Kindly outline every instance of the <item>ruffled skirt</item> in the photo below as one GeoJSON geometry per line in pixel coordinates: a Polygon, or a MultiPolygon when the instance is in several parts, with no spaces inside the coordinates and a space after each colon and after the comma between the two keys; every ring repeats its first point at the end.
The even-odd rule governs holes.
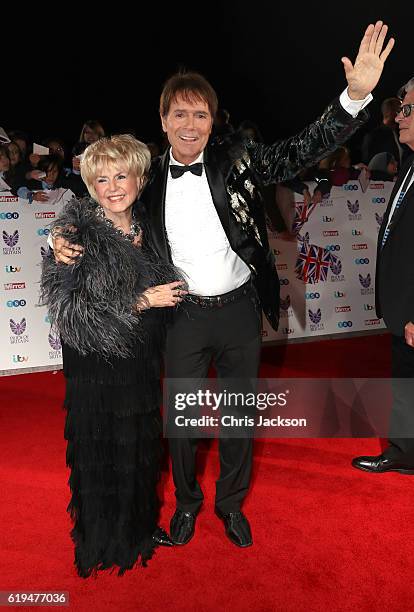
{"type": "MultiPolygon", "coordinates": [[[[69,481],[72,496],[68,508],[73,522],[72,537],[75,547],[75,563],[79,576],[86,577],[105,569],[118,569],[119,576],[139,562],[144,566],[153,553],[155,545],[152,535],[158,523],[159,503],[156,489],[159,476],[161,448],[161,419],[159,409],[159,381],[147,370],[145,380],[126,381],[123,377],[122,384],[116,385],[116,369],[111,384],[105,384],[99,376],[93,376],[97,361],[79,355],[72,349],[64,347],[65,372],[79,371],[78,376],[67,378],[65,405],[67,412],[65,431],[67,443],[67,464],[71,471],[69,481]]],[[[119,370],[120,377],[124,376],[125,371],[119,370]]],[[[133,365],[125,363],[126,370],[133,365]]]]}

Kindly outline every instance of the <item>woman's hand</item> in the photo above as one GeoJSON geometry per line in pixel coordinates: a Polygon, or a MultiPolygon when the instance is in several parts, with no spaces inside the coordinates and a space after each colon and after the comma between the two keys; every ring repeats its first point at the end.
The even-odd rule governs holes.
{"type": "MultiPolygon", "coordinates": [[[[60,236],[54,236],[52,231],[52,239],[54,255],[56,262],[61,263],[73,265],[79,257],[82,256],[83,251],[83,247],[79,245],[70,243],[69,241],[60,236]]],[[[59,230],[55,227],[55,231],[59,230]]]]}
{"type": "MultiPolygon", "coordinates": [[[[170,283],[152,287],[146,290],[143,295],[148,303],[150,308],[155,307],[171,307],[175,306],[182,301],[184,296],[188,294],[188,291],[182,288],[185,284],[184,281],[175,281],[170,283]]],[[[137,306],[138,311],[149,307],[138,303],[137,306]]]]}

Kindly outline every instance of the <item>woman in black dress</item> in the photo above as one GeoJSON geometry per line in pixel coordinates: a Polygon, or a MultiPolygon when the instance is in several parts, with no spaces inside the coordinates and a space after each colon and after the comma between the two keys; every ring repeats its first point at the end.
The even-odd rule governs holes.
{"type": "Polygon", "coordinates": [[[86,149],[81,164],[82,177],[92,197],[72,200],[53,224],[52,232],[80,246],[81,254],[73,266],[56,263],[52,254],[44,260],[42,275],[42,301],[47,304],[52,322],[61,335],[66,386],[65,407],[67,411],[65,434],[67,441],[67,463],[71,470],[69,482],[72,494],[68,509],[74,522],[72,536],[75,546],[75,565],[80,576],[87,577],[101,569],[118,568],[120,575],[140,561],[144,566],[158,544],[171,545],[168,535],[157,525],[159,505],[156,489],[159,472],[161,423],[160,418],[160,363],[164,332],[165,307],[175,306],[185,293],[180,276],[174,268],[156,258],[147,239],[144,220],[140,218],[140,204],[137,200],[150,165],[150,154],[147,147],[128,134],[101,139],[86,149]]]}

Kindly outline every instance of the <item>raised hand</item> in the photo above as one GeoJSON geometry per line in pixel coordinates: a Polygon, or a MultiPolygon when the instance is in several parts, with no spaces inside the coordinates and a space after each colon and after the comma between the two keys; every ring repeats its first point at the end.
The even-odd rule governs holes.
{"type": "Polygon", "coordinates": [[[344,66],[346,78],[348,82],[348,94],[351,99],[358,100],[364,99],[376,86],[380,78],[384,64],[393,47],[395,42],[394,38],[390,38],[385,48],[383,47],[388,28],[382,21],[378,21],[375,25],[371,24],[367,27],[363,38],[360,45],[358,54],[353,65],[349,57],[341,57],[344,66]]]}

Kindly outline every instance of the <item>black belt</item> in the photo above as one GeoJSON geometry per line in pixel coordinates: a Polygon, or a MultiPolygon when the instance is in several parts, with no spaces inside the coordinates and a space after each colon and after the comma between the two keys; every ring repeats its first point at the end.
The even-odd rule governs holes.
{"type": "Polygon", "coordinates": [[[236,289],[224,294],[212,296],[201,296],[193,294],[187,294],[184,299],[186,301],[204,308],[221,307],[225,305],[236,301],[250,292],[253,286],[251,279],[236,289]]]}

